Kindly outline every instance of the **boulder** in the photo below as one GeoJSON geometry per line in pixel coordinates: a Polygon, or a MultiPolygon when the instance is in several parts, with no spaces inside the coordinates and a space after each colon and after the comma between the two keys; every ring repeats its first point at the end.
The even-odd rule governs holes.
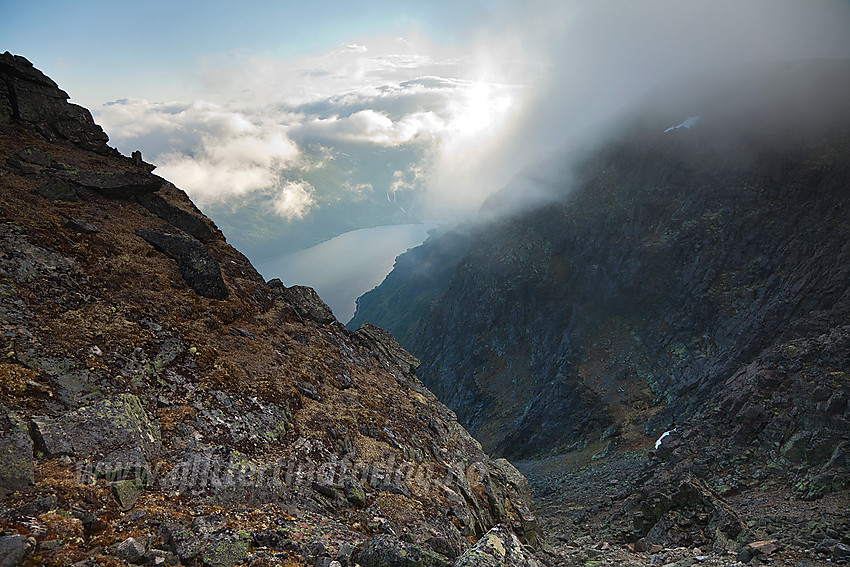
{"type": "Polygon", "coordinates": [[[363,567],[448,567],[452,564],[445,557],[410,543],[404,542],[389,534],[380,534],[367,541],[357,557],[357,563],[363,567]]]}
{"type": "Polygon", "coordinates": [[[40,450],[49,455],[69,455],[99,461],[96,475],[122,477],[130,474],[145,475],[149,469],[148,460],[158,455],[161,450],[161,436],[158,422],[151,420],[137,397],[131,394],[121,394],[92,405],[69,412],[56,418],[44,417],[33,417],[30,423],[31,430],[40,450]]]}
{"type": "Polygon", "coordinates": [[[243,537],[240,533],[228,531],[222,534],[203,551],[201,559],[205,567],[231,567],[243,563],[250,552],[250,540],[247,536],[243,537]]]}
{"type": "Polygon", "coordinates": [[[312,288],[305,286],[297,286],[287,287],[278,279],[273,279],[268,282],[270,289],[289,304],[302,319],[308,319],[323,324],[327,324],[336,321],[332,311],[324,302],[312,288]]]}
{"type": "Polygon", "coordinates": [[[164,181],[161,177],[145,172],[116,172],[94,171],[69,171],[56,174],[64,179],[84,188],[108,197],[119,198],[129,198],[159,191],[164,181]]]}
{"type": "Polygon", "coordinates": [[[144,541],[129,537],[118,545],[115,555],[121,559],[125,560],[130,563],[136,563],[143,558],[146,550],[146,546],[144,541]]]}
{"type": "Polygon", "coordinates": [[[75,186],[71,183],[67,181],[55,178],[52,178],[37,186],[35,193],[46,199],[73,202],[79,200],[75,186]]]}
{"type": "Polygon", "coordinates": [[[33,443],[27,431],[26,424],[16,415],[10,412],[4,407],[0,405],[0,497],[4,496],[10,492],[23,489],[32,484],[34,471],[33,450],[33,443]]]}
{"type": "Polygon", "coordinates": [[[17,567],[23,565],[26,557],[33,547],[33,543],[22,535],[9,535],[5,536],[0,536],[0,566],[5,567],[17,567]]]}
{"type": "Polygon", "coordinates": [[[366,495],[363,487],[359,481],[350,477],[346,477],[343,482],[344,495],[347,501],[355,507],[362,508],[366,506],[366,495]]]}
{"type": "Polygon", "coordinates": [[[213,299],[223,300],[229,296],[229,292],[224,282],[219,264],[210,254],[206,247],[200,242],[188,234],[174,227],[166,226],[156,229],[137,229],[135,233],[163,253],[177,262],[178,268],[185,282],[199,295],[213,299]]]}
{"type": "Polygon", "coordinates": [[[477,543],[458,558],[453,567],[539,567],[537,560],[525,550],[518,538],[505,525],[497,525],[484,535],[477,543]]]}
{"type": "Polygon", "coordinates": [[[142,493],[143,489],[142,484],[134,480],[120,480],[112,483],[111,488],[112,494],[122,511],[126,512],[133,508],[142,493]]]}

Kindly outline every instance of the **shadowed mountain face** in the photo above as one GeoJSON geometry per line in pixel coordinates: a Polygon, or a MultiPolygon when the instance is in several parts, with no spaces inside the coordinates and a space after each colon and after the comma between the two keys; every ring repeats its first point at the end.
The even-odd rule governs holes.
{"type": "Polygon", "coordinates": [[[355,333],[346,331],[312,289],[264,281],[246,258],[226,243],[220,232],[177,187],[151,173],[153,166],[117,154],[86,110],[66,103],[67,95],[23,57],[0,54],[0,337],[4,348],[0,374],[0,562],[4,565],[94,563],[236,565],[260,547],[266,555],[250,555],[254,565],[351,565],[359,552],[363,565],[375,556],[416,555],[427,565],[448,565],[496,523],[532,543],[539,533],[525,479],[505,460],[492,460],[414,375],[418,361],[400,348],[388,333],[368,326],[355,333]]]}
{"type": "Polygon", "coordinates": [[[416,305],[416,296],[399,295],[399,289],[418,290],[421,275],[402,256],[383,286],[361,299],[356,319],[386,326],[424,362],[419,376],[489,450],[515,459],[574,451],[602,454],[646,445],[674,423],[691,435],[690,451],[713,447],[698,458],[705,478],[721,489],[731,459],[756,454],[808,496],[847,486],[850,383],[846,342],[850,337],[850,104],[850,64],[842,61],[811,61],[740,69],[714,79],[659,90],[641,110],[620,120],[618,130],[581,156],[557,155],[535,172],[537,205],[507,191],[490,202],[487,214],[497,218],[478,227],[462,260],[452,253],[437,261],[440,239],[434,238],[407,256],[416,255],[451,271],[416,321],[385,310],[384,292],[401,306],[416,305]]]}

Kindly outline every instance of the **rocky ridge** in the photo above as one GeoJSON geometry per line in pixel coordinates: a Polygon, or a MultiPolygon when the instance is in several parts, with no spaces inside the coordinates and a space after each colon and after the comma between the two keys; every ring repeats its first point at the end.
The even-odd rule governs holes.
{"type": "Polygon", "coordinates": [[[526,480],[507,460],[492,460],[414,374],[418,364],[389,334],[371,326],[352,333],[339,324],[313,290],[265,281],[179,189],[151,172],[138,154],[128,159],[106,145],[108,139],[86,110],[68,103],[66,94],[22,57],[0,54],[0,333],[4,346],[0,374],[0,562],[4,565],[117,565],[121,564],[254,565],[451,565],[492,528],[486,541],[505,541],[516,557],[526,557],[540,536],[526,480]]]}

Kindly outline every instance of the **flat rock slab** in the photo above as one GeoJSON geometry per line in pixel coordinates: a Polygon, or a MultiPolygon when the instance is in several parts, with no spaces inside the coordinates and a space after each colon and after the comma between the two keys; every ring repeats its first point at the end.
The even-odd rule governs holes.
{"type": "Polygon", "coordinates": [[[119,173],[105,172],[80,171],[78,172],[63,172],[62,177],[80,186],[110,197],[127,198],[159,191],[164,181],[161,177],[149,173],[133,172],[123,172],[119,173]]]}

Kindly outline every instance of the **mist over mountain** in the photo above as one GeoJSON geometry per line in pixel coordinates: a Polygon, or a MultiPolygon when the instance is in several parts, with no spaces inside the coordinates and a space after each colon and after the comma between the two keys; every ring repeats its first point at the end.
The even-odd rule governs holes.
{"type": "MultiPolygon", "coordinates": [[[[835,492],[847,495],[850,381],[846,347],[850,280],[847,270],[850,215],[850,61],[812,60],[742,66],[701,80],[661,86],[641,105],[622,115],[606,136],[579,156],[555,152],[535,173],[521,176],[485,205],[482,220],[461,249],[439,236],[402,256],[381,287],[360,298],[355,319],[386,327],[422,361],[422,379],[489,451],[515,459],[563,456],[577,463],[616,459],[676,428],[675,440],[658,457],[698,476],[722,495],[770,483],[807,500],[835,492]],[[512,215],[525,194],[533,194],[536,203],[512,215]]],[[[551,487],[543,492],[555,499],[568,497],[551,487]]]]}

